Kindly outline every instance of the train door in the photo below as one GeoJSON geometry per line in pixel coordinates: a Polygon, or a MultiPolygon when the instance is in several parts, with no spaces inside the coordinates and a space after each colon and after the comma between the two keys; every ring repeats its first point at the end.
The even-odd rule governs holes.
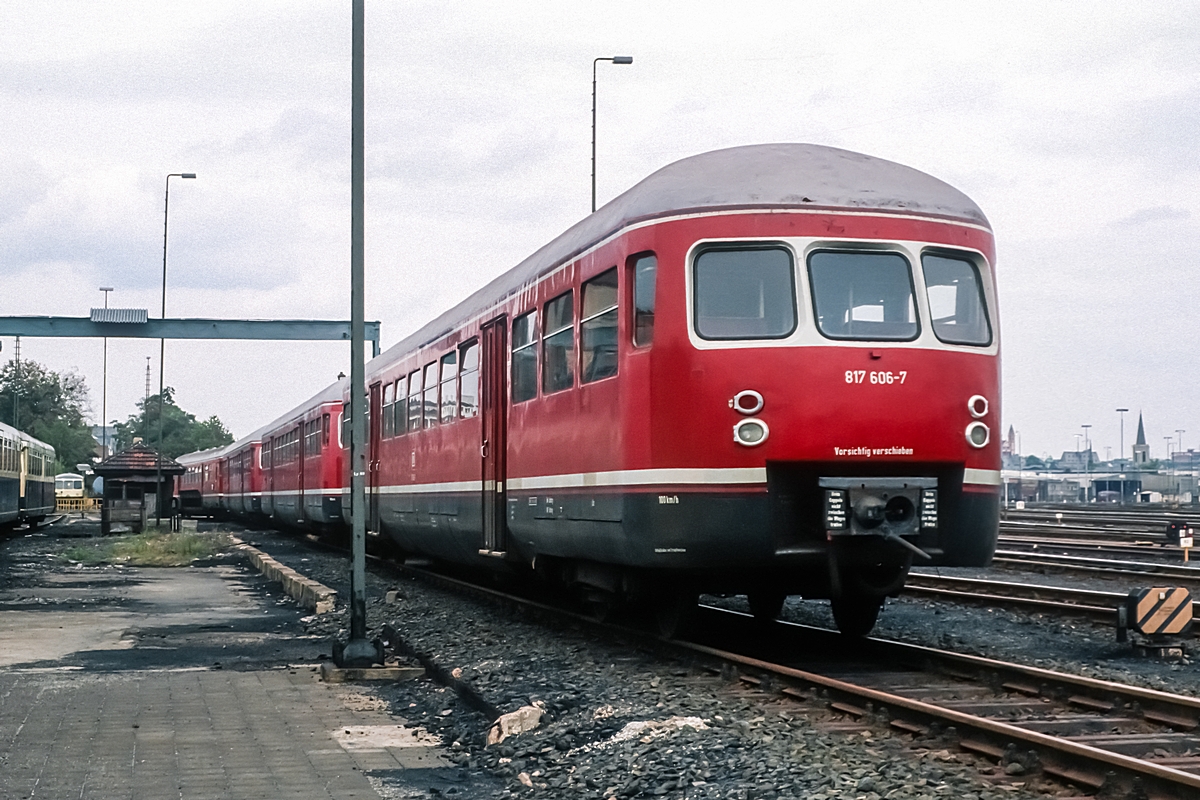
{"type": "Polygon", "coordinates": [[[369,445],[367,461],[367,498],[368,508],[367,529],[375,533],[380,533],[380,511],[379,507],[381,426],[381,385],[377,383],[370,387],[368,415],[367,419],[369,430],[368,435],[369,445]]]}
{"type": "Polygon", "coordinates": [[[505,483],[506,471],[507,392],[506,387],[507,345],[507,317],[503,316],[484,325],[482,329],[481,378],[481,396],[480,400],[482,439],[480,448],[482,467],[482,540],[481,555],[502,556],[507,549],[506,501],[505,483]]]}
{"type": "Polygon", "coordinates": [[[306,476],[305,429],[305,424],[303,420],[297,424],[295,431],[297,470],[297,503],[296,507],[297,521],[304,522],[308,517],[306,505],[306,476]]]}

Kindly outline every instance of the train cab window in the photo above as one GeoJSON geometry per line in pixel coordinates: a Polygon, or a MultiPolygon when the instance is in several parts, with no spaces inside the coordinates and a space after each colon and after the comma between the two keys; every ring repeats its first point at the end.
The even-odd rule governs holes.
{"type": "Polygon", "coordinates": [[[435,426],[439,419],[438,396],[438,361],[427,364],[424,370],[423,423],[423,428],[429,428],[435,426]]]}
{"type": "Polygon", "coordinates": [[[939,340],[947,343],[980,346],[991,344],[991,333],[978,269],[973,261],[963,258],[927,253],[921,256],[933,330],[939,340]]]}
{"type": "Polygon", "coordinates": [[[408,431],[415,431],[421,429],[422,419],[422,373],[419,369],[409,374],[408,383],[408,431]]]}
{"type": "Polygon", "coordinates": [[[396,435],[401,435],[405,433],[407,428],[407,400],[408,386],[407,375],[397,379],[395,391],[395,403],[392,410],[394,418],[393,429],[396,435]]]}
{"type": "Polygon", "coordinates": [[[583,284],[580,332],[581,364],[581,383],[587,383],[616,375],[618,370],[618,309],[618,271],[614,268],[583,284]]]}
{"type": "Polygon", "coordinates": [[[460,368],[459,413],[461,418],[473,417],[478,414],[479,394],[479,344],[476,340],[460,347],[460,368]]]}
{"type": "Polygon", "coordinates": [[[323,446],[328,446],[330,441],[331,415],[328,413],[323,414],[322,433],[322,440],[323,446]]]}
{"type": "Polygon", "coordinates": [[[390,438],[394,432],[394,411],[393,406],[395,402],[395,385],[390,382],[383,387],[381,411],[381,434],[383,438],[390,438]]]}
{"type": "Polygon", "coordinates": [[[634,345],[640,347],[649,346],[653,340],[655,305],[655,291],[657,267],[657,259],[655,255],[650,254],[636,257],[632,265],[633,281],[634,328],[633,333],[634,345]]]}
{"type": "Polygon", "coordinates": [[[546,303],[544,310],[542,359],[543,363],[542,390],[547,394],[571,388],[574,383],[574,365],[575,357],[573,291],[569,291],[546,303]]]}
{"type": "Polygon", "coordinates": [[[531,399],[537,395],[537,314],[536,310],[516,318],[513,323],[512,336],[512,364],[511,368],[512,400],[517,403],[531,399]]]}
{"type": "Polygon", "coordinates": [[[722,248],[705,249],[695,257],[693,268],[695,328],[701,338],[713,340],[737,340],[783,338],[795,331],[797,322],[793,262],[790,251],[782,247],[722,248]]]}
{"type": "Polygon", "coordinates": [[[913,340],[919,335],[919,326],[916,316],[909,262],[897,253],[874,252],[818,251],[809,256],[808,266],[818,327],[823,335],[832,339],[869,340],[913,340]]]}
{"type": "Polygon", "coordinates": [[[349,447],[351,436],[350,403],[349,402],[343,404],[340,432],[340,443],[343,448],[349,447]]]}
{"type": "Polygon", "coordinates": [[[441,368],[440,381],[440,421],[444,423],[453,422],[457,415],[457,406],[458,352],[455,350],[442,357],[440,361],[441,368]]]}

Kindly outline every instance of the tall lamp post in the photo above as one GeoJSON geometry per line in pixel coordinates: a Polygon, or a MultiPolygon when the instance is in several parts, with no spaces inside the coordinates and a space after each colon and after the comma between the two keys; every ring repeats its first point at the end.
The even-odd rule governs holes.
{"type": "Polygon", "coordinates": [[[1084,432],[1084,449],[1085,471],[1085,502],[1088,502],[1088,495],[1091,491],[1090,478],[1090,470],[1091,450],[1089,434],[1090,424],[1081,424],[1084,432]]]}
{"type": "MultiPolygon", "coordinates": [[[[106,405],[107,348],[107,337],[103,338],[103,367],[102,390],[102,412],[101,427],[102,441],[101,445],[102,449],[102,453],[101,460],[106,459],[108,455],[108,439],[106,405]]],[[[108,294],[115,289],[111,287],[98,287],[104,294],[104,308],[108,309],[108,294]]]]}
{"type": "MultiPolygon", "coordinates": [[[[164,369],[165,339],[160,339],[160,367],[158,405],[159,418],[158,423],[158,442],[156,458],[156,502],[155,507],[156,525],[161,525],[162,486],[162,461],[164,401],[164,369]]],[[[167,243],[169,200],[169,182],[171,177],[179,177],[183,179],[196,179],[196,173],[171,173],[166,176],[164,202],[164,235],[163,258],[161,318],[165,320],[165,310],[167,279],[167,243]]]]}
{"type": "MultiPolygon", "coordinates": [[[[1117,408],[1116,410],[1120,416],[1120,449],[1118,457],[1119,462],[1124,460],[1123,429],[1123,417],[1124,413],[1128,412],[1129,408],[1117,408]]],[[[1124,504],[1126,492],[1125,485],[1125,476],[1121,474],[1121,504],[1124,504]]]]}
{"type": "Polygon", "coordinates": [[[597,64],[603,60],[618,65],[628,65],[633,63],[633,56],[615,56],[611,57],[600,57],[593,60],[592,113],[591,192],[591,211],[595,213],[596,207],[596,107],[597,85],[597,64]]]}

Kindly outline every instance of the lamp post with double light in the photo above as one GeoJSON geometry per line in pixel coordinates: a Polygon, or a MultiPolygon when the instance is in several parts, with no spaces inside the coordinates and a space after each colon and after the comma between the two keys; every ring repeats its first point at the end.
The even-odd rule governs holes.
{"type": "MultiPolygon", "coordinates": [[[[158,403],[158,441],[156,463],[156,496],[155,510],[156,524],[161,526],[162,486],[162,456],[164,421],[164,369],[165,339],[160,339],[160,367],[158,403]]],[[[196,179],[196,173],[171,173],[166,176],[164,202],[164,236],[162,282],[161,317],[165,321],[165,311],[167,280],[167,252],[169,209],[169,182],[171,177],[179,177],[183,179],[196,179]]]]}
{"type": "Polygon", "coordinates": [[[592,168],[591,175],[591,211],[595,213],[596,207],[596,108],[597,86],[597,66],[599,62],[604,61],[610,62],[616,65],[628,65],[633,63],[633,56],[615,56],[611,57],[601,57],[594,59],[593,66],[592,109],[592,143],[591,164],[592,168]]]}

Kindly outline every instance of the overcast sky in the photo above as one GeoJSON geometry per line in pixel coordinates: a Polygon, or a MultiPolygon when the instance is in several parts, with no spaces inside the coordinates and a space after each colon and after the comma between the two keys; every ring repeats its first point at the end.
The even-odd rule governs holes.
{"type": "MultiPolygon", "coordinates": [[[[633,55],[633,66],[599,65],[598,201],[602,204],[666,163],[707,150],[763,142],[811,142],[868,153],[921,169],[967,192],[987,214],[996,232],[1004,366],[1003,427],[1016,426],[1025,453],[1062,453],[1088,423],[1096,451],[1118,450],[1118,407],[1126,407],[1126,451],[1143,410],[1153,456],[1166,455],[1165,437],[1182,428],[1184,449],[1200,446],[1197,244],[1200,239],[1200,10],[1195,3],[628,2],[374,2],[366,4],[366,316],[381,321],[386,348],[589,213],[591,65],[596,56],[633,55]]],[[[167,316],[349,318],[350,3],[346,2],[49,2],[4,5],[0,33],[0,315],[86,315],[112,285],[111,306],[160,308],[164,178],[170,172],[197,172],[197,180],[171,182],[167,316]]],[[[184,408],[202,417],[217,414],[241,437],[350,371],[344,343],[167,343],[166,379],[184,408]]],[[[157,392],[157,341],[109,340],[108,419],[125,419],[144,393],[147,355],[157,392]]],[[[26,338],[22,355],[87,377],[96,421],[101,413],[101,342],[26,338]]],[[[14,341],[5,336],[0,358],[10,359],[14,341]]]]}

